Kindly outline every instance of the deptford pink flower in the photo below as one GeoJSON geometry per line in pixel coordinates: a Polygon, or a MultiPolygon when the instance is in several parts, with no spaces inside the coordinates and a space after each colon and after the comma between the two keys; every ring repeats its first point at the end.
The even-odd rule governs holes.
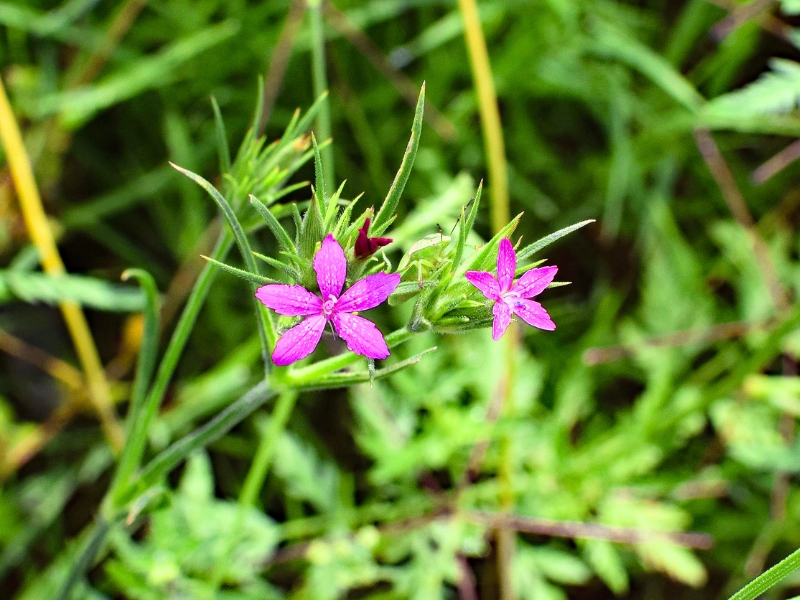
{"type": "Polygon", "coordinates": [[[492,332],[493,339],[498,340],[506,330],[511,320],[511,315],[517,315],[528,324],[543,330],[551,331],[557,329],[546,310],[537,302],[530,299],[543,291],[554,280],[558,267],[552,266],[532,269],[523,274],[517,282],[513,281],[516,270],[516,254],[510,241],[504,238],[500,242],[497,261],[497,279],[490,272],[478,271],[468,271],[464,276],[489,299],[495,301],[493,312],[494,318],[492,332]]]}
{"type": "Polygon", "coordinates": [[[367,258],[376,252],[380,248],[389,244],[393,241],[391,238],[376,237],[372,238],[368,237],[368,232],[371,218],[366,218],[363,226],[358,230],[358,234],[354,248],[354,253],[355,257],[362,260],[367,258]]]}
{"type": "Polygon", "coordinates": [[[381,333],[372,322],[352,313],[372,308],[385,301],[400,283],[401,274],[376,273],[358,281],[342,294],[347,268],[347,262],[342,247],[330,233],[324,240],[320,249],[315,255],[313,264],[321,294],[321,298],[299,285],[271,284],[260,287],[256,293],[256,298],[269,308],[284,316],[303,316],[307,318],[281,336],[272,355],[273,362],[279,366],[288,365],[309,355],[316,347],[327,323],[331,322],[338,335],[344,340],[351,351],[372,359],[384,359],[391,354],[381,333]]]}

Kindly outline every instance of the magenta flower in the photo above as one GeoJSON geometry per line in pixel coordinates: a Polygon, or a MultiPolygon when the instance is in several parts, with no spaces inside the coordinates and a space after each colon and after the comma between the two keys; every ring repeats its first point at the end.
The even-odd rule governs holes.
{"type": "Polygon", "coordinates": [[[316,347],[328,322],[332,322],[334,329],[352,351],[372,359],[384,359],[391,354],[381,333],[372,322],[352,313],[372,308],[385,301],[400,283],[401,274],[375,273],[357,282],[342,294],[347,268],[347,262],[342,248],[330,233],[324,240],[321,248],[315,255],[313,264],[322,298],[298,285],[270,284],[260,287],[256,293],[256,298],[269,308],[284,316],[306,316],[307,318],[281,336],[272,355],[273,362],[279,366],[288,365],[309,355],[316,347]]]}
{"type": "Polygon", "coordinates": [[[543,330],[551,331],[557,329],[546,310],[537,302],[530,299],[543,291],[553,280],[558,269],[556,265],[528,270],[515,284],[513,281],[516,270],[516,255],[510,241],[504,238],[500,242],[497,261],[497,279],[490,272],[478,271],[467,271],[465,277],[489,299],[495,301],[493,312],[494,318],[492,332],[493,339],[498,340],[506,330],[510,323],[512,314],[518,316],[528,324],[543,330]]]}

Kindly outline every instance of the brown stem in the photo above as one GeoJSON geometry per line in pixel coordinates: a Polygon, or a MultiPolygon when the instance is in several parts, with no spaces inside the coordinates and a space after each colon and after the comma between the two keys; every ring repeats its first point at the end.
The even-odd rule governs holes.
{"type": "MultiPolygon", "coordinates": [[[[340,11],[330,2],[326,0],[323,4],[324,12],[331,26],[350,42],[398,91],[412,107],[416,105],[420,88],[406,75],[394,67],[378,46],[363,32],[350,22],[346,15],[340,11]]],[[[457,132],[451,122],[445,117],[430,103],[426,101],[424,117],[439,136],[446,140],[454,140],[457,136],[457,132]]]]}
{"type": "Polygon", "coordinates": [[[731,171],[720,151],[709,130],[705,129],[697,129],[694,133],[698,148],[712,175],[720,188],[731,212],[735,219],[748,234],[761,275],[768,289],[775,307],[780,313],[790,308],[791,303],[779,280],[766,243],[757,230],[755,222],[744,198],[736,183],[731,171]]]}
{"type": "Polygon", "coordinates": [[[274,50],[264,82],[263,89],[263,104],[260,118],[256,129],[257,137],[262,135],[273,109],[291,56],[294,38],[301,24],[306,10],[307,4],[305,0],[292,0],[284,25],[274,50]]]}
{"type": "MultiPolygon", "coordinates": [[[[764,30],[789,43],[795,46],[792,37],[792,28],[788,25],[773,15],[769,14],[764,14],[763,11],[751,18],[764,30]]],[[[732,13],[744,8],[744,7],[734,0],[706,0],[706,1],[732,13]]],[[[717,25],[721,26],[724,21],[717,25]]],[[[738,23],[737,27],[742,23],[738,23]]]]}
{"type": "Polygon", "coordinates": [[[691,548],[708,549],[713,546],[713,537],[705,533],[691,532],[672,532],[611,526],[595,523],[563,521],[527,517],[505,513],[493,513],[481,511],[466,511],[457,514],[463,519],[472,523],[489,527],[500,528],[521,532],[556,537],[579,539],[597,539],[628,544],[633,544],[657,541],[664,541],[691,548]]]}
{"type": "Polygon", "coordinates": [[[800,158],[800,140],[797,140],[776,154],[752,172],[750,178],[752,183],[756,185],[761,185],[799,158],[800,158]]]}
{"type": "Polygon", "coordinates": [[[755,323],[744,321],[720,324],[704,329],[697,329],[685,330],[643,339],[640,343],[624,344],[600,348],[588,348],[583,355],[583,362],[589,365],[596,365],[611,362],[629,357],[634,356],[640,347],[677,347],[697,343],[703,344],[736,338],[758,330],[766,329],[776,322],[773,318],[769,320],[755,323]]]}
{"type": "Polygon", "coordinates": [[[122,39],[132,26],[141,11],[149,0],[128,0],[120,9],[106,33],[100,47],[92,54],[68,83],[68,87],[75,88],[90,83],[100,72],[122,39]]]}

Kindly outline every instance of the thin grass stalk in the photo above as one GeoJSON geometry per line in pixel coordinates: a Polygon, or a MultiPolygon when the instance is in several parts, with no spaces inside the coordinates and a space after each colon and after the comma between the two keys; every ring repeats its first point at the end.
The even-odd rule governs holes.
{"type": "MultiPolygon", "coordinates": [[[[59,275],[66,272],[44,210],[21,133],[1,80],[0,81],[0,135],[27,228],[31,238],[39,253],[44,271],[51,275],[59,275]]],[[[100,357],[84,314],[80,306],[72,302],[63,302],[59,305],[88,384],[90,397],[100,420],[104,434],[114,452],[119,452],[124,443],[124,433],[114,410],[109,387],[100,357]]]]}
{"type": "MultiPolygon", "coordinates": [[[[465,35],[475,90],[477,95],[487,161],[491,211],[492,232],[499,232],[510,220],[507,165],[502,127],[486,42],[481,25],[476,0],[459,0],[459,6],[465,26],[465,35]]],[[[512,600],[516,597],[511,579],[511,568],[515,548],[516,536],[510,530],[496,529],[498,549],[499,595],[501,600],[512,600]]],[[[501,395],[502,409],[507,413],[513,409],[511,405],[511,390],[513,386],[513,364],[519,331],[513,323],[506,333],[504,342],[506,357],[506,367],[496,393],[501,395]]],[[[511,475],[513,459],[510,439],[502,439],[500,473],[500,503],[502,508],[509,511],[513,509],[513,497],[511,475]]]]}
{"type": "Polygon", "coordinates": [[[752,581],[729,598],[729,600],[754,600],[762,594],[774,586],[781,580],[800,567],[800,549],[798,549],[776,565],[771,568],[752,581]]]}
{"type": "MultiPolygon", "coordinates": [[[[312,44],[311,52],[312,64],[312,80],[314,96],[318,98],[327,92],[328,87],[325,52],[325,42],[324,21],[322,11],[322,0],[308,0],[307,4],[310,22],[310,29],[312,44]]],[[[332,133],[329,98],[326,98],[316,118],[316,132],[321,142],[326,142],[331,139],[332,133]]],[[[328,144],[321,149],[324,168],[323,174],[326,181],[333,187],[335,174],[332,145],[328,144]]]]}
{"type": "Polygon", "coordinates": [[[491,224],[493,233],[498,231],[510,220],[507,165],[502,127],[486,42],[481,26],[476,0],[459,0],[459,6],[465,26],[465,35],[475,90],[477,95],[483,135],[487,158],[488,180],[491,202],[491,224]]]}
{"type": "MultiPolygon", "coordinates": [[[[202,307],[218,271],[212,264],[208,263],[203,269],[194,285],[159,366],[151,389],[148,395],[145,410],[145,421],[150,422],[158,409],[202,307]]],[[[223,261],[232,247],[234,240],[233,234],[229,230],[223,229],[210,257],[216,260],[223,261]]],[[[148,431],[136,430],[135,435],[145,441],[148,431]]],[[[142,448],[138,453],[136,464],[140,463],[145,444],[136,443],[142,448]]]]}
{"type": "Polygon", "coordinates": [[[141,459],[147,439],[146,434],[155,415],[155,410],[147,410],[146,402],[147,394],[157,360],[160,326],[158,299],[158,291],[153,277],[142,269],[131,269],[122,274],[124,279],[134,277],[139,280],[146,293],[148,302],[145,310],[143,340],[140,350],[131,396],[126,435],[127,442],[121,453],[120,458],[108,496],[113,503],[122,488],[127,486],[141,459]]]}

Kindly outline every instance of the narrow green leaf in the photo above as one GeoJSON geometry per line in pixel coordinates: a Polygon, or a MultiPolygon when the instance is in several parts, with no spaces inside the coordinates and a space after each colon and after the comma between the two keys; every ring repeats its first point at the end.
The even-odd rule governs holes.
{"type": "Polygon", "coordinates": [[[325,207],[327,217],[327,196],[321,155],[319,146],[313,133],[311,135],[314,156],[315,172],[315,194],[320,207],[325,207]]]}
{"type": "Polygon", "coordinates": [[[525,260],[537,252],[561,238],[576,230],[596,221],[593,219],[589,219],[564,228],[548,235],[525,247],[517,253],[517,261],[525,260]]]}
{"type": "MultiPolygon", "coordinates": [[[[227,201],[212,184],[200,176],[171,163],[174,168],[194,181],[209,193],[214,200],[225,217],[234,234],[235,239],[247,268],[251,273],[258,274],[256,264],[247,238],[239,221],[230,205],[227,201]]],[[[275,329],[271,317],[259,303],[255,303],[255,309],[259,326],[259,331],[262,340],[263,354],[265,358],[269,355],[270,349],[274,347],[276,339],[275,329]]],[[[265,369],[269,364],[265,362],[265,369]]]]}
{"type": "Polygon", "coordinates": [[[596,43],[590,48],[598,54],[618,60],[637,70],[647,77],[667,94],[691,112],[695,112],[703,106],[706,101],[693,85],[664,58],[649,47],[618,29],[605,24],[596,23],[596,43]]]}
{"type": "Polygon", "coordinates": [[[416,355],[387,367],[375,370],[372,374],[368,371],[352,373],[334,373],[321,376],[319,379],[308,381],[295,389],[301,391],[331,389],[341,388],[386,377],[419,362],[423,356],[438,349],[434,346],[416,355]]]}
{"type": "Polygon", "coordinates": [[[192,58],[235,35],[239,29],[239,24],[231,20],[207,28],[171,43],[166,48],[154,55],[142,57],[136,61],[132,61],[130,67],[119,69],[103,79],[91,85],[43,96],[30,108],[38,118],[58,112],[62,113],[68,126],[74,127],[85,121],[97,112],[135,96],[155,86],[162,86],[174,78],[178,68],[192,58]]]}
{"type": "Polygon", "coordinates": [[[459,227],[456,248],[451,265],[451,272],[454,272],[458,267],[461,261],[467,237],[473,226],[480,203],[482,188],[482,180],[477,189],[475,196],[472,201],[472,206],[467,214],[466,209],[462,208],[461,216],[459,222],[459,227]]]}
{"type": "Polygon", "coordinates": [[[81,579],[85,576],[92,564],[96,555],[104,541],[109,531],[111,524],[102,517],[98,517],[91,526],[82,542],[83,544],[75,563],[68,572],[67,578],[56,596],[56,600],[68,600],[71,596],[72,589],[77,583],[81,579]]]}
{"type": "MultiPolygon", "coordinates": [[[[319,379],[322,375],[340,370],[357,361],[361,356],[349,351],[333,357],[319,361],[307,366],[291,370],[287,378],[287,384],[297,389],[301,388],[308,383],[319,379]]],[[[412,337],[414,333],[405,328],[394,331],[384,337],[388,347],[392,348],[406,341],[412,337]]]]}
{"type": "Polygon", "coordinates": [[[126,427],[126,443],[123,448],[109,493],[112,503],[119,491],[128,485],[131,477],[139,465],[145,448],[149,426],[157,412],[158,404],[152,400],[146,403],[148,389],[150,385],[157,361],[160,327],[160,311],[158,290],[154,279],[148,272],[140,269],[129,269],[123,273],[122,278],[126,280],[132,277],[138,280],[146,294],[147,302],[144,313],[144,323],[142,340],[133,387],[131,392],[129,412],[126,427]]]}
{"type": "Polygon", "coordinates": [[[418,150],[423,118],[425,94],[425,84],[423,83],[415,111],[410,138],[399,169],[384,201],[372,225],[372,230],[376,236],[381,235],[386,229],[396,209],[410,174],[418,150]]]}
{"type": "Polygon", "coordinates": [[[31,303],[40,302],[53,305],[63,302],[74,302],[86,307],[107,311],[128,312],[137,312],[142,310],[146,303],[146,296],[141,290],[131,286],[114,284],[95,278],[78,275],[63,275],[53,276],[35,272],[0,270],[0,302],[16,299],[31,303]]]}
{"type": "Polygon", "coordinates": [[[800,549],[798,549],[776,565],[771,568],[752,581],[728,599],[730,600],[754,600],[773,587],[781,580],[800,567],[800,549]]]}
{"type": "Polygon", "coordinates": [[[128,500],[157,483],[191,453],[205,447],[218,440],[277,394],[271,389],[268,381],[262,381],[206,424],[175,442],[153,458],[146,466],[136,486],[129,489],[124,499],[128,500]]]}
{"type": "Polygon", "coordinates": [[[259,286],[271,283],[277,283],[274,279],[254,273],[249,272],[226,264],[209,257],[201,255],[205,260],[217,267],[227,272],[259,286]]]}
{"type": "Polygon", "coordinates": [[[268,207],[251,194],[249,198],[252,205],[261,215],[272,232],[282,249],[292,254],[296,254],[296,249],[294,244],[286,231],[268,207]]]}
{"type": "Polygon", "coordinates": [[[215,130],[220,168],[220,173],[225,174],[229,173],[231,169],[231,164],[230,153],[225,125],[223,120],[219,106],[214,96],[212,96],[211,101],[214,114],[215,130]]]}

